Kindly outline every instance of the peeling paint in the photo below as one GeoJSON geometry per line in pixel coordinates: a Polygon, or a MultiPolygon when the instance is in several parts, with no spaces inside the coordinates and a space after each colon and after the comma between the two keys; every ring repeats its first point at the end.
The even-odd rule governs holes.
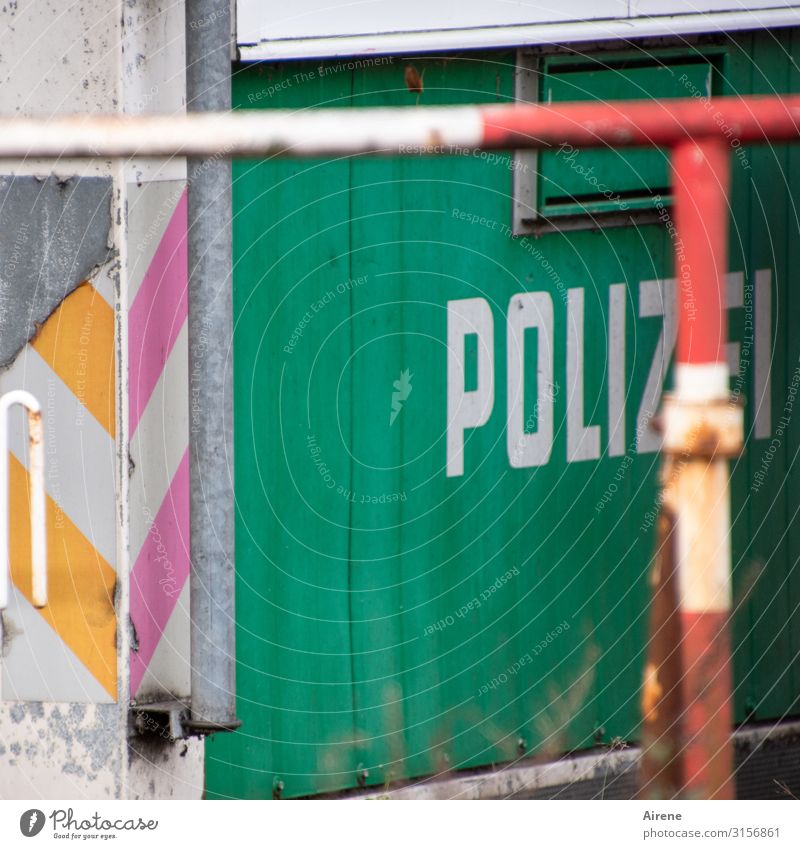
{"type": "Polygon", "coordinates": [[[40,181],[32,177],[7,177],[0,177],[0,367],[8,366],[64,298],[110,258],[108,244],[111,221],[111,180],[107,178],[71,178],[64,180],[52,176],[40,181]]]}

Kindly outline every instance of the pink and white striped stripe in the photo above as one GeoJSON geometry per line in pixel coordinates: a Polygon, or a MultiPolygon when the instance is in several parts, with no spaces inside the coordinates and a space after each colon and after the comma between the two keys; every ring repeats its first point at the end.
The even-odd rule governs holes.
{"type": "Polygon", "coordinates": [[[131,263],[129,306],[129,413],[130,453],[134,464],[130,484],[130,539],[132,568],[130,576],[130,614],[136,640],[131,653],[131,697],[141,703],[188,697],[190,680],[188,584],[189,566],[188,364],[188,315],[187,202],[185,183],[167,180],[129,187],[129,240],[131,263]]]}

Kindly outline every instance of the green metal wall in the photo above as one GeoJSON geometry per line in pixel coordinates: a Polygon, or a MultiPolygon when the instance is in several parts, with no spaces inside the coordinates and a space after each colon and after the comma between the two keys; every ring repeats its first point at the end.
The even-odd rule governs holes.
{"type": "MultiPolygon", "coordinates": [[[[210,738],[205,749],[209,797],[299,796],[601,745],[637,738],[639,688],[646,634],[647,568],[652,548],[658,454],[636,451],[636,417],[662,327],[661,317],[640,317],[639,283],[672,274],[672,241],[664,224],[511,238],[512,160],[457,154],[449,157],[247,162],[234,165],[238,707],[242,730],[210,738]],[[505,437],[507,315],[512,294],[549,291],[552,302],[554,436],[549,462],[534,468],[511,468],[505,437]],[[488,423],[465,433],[464,476],[447,477],[447,301],[479,297],[489,301],[494,324],[495,400],[488,423]],[[584,420],[600,428],[601,459],[568,462],[565,419],[574,395],[567,381],[567,288],[584,290],[584,420]],[[609,287],[621,282],[625,288],[625,448],[622,456],[608,456],[609,287]]],[[[753,441],[734,471],[734,551],[737,591],[736,705],[739,720],[773,718],[795,711],[800,686],[798,605],[797,454],[800,428],[791,413],[759,489],[750,491],[780,422],[800,355],[797,313],[798,225],[794,199],[800,184],[800,150],[763,147],[735,157],[731,270],[744,272],[745,308],[730,310],[731,338],[752,352],[753,285],[757,268],[772,273],[771,436],[753,441]]],[[[513,99],[515,55],[510,52],[443,57],[244,67],[235,74],[234,99],[239,108],[491,103],[513,99]],[[422,76],[423,93],[408,91],[409,64],[422,76]]],[[[727,40],[716,53],[717,93],[798,91],[798,31],[727,40]]],[[[524,410],[529,432],[537,429],[537,331],[525,333],[524,410]]],[[[465,387],[475,388],[477,346],[467,337],[465,387]]],[[[752,398],[756,371],[743,352],[741,392],[752,398]]]]}

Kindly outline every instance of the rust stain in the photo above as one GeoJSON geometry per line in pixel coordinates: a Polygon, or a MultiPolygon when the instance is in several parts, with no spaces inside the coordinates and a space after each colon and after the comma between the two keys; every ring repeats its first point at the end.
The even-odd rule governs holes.
{"type": "Polygon", "coordinates": [[[688,449],[692,454],[698,454],[704,456],[714,456],[717,451],[721,438],[719,430],[706,422],[702,422],[689,440],[688,449]]]}
{"type": "Polygon", "coordinates": [[[405,69],[404,78],[406,86],[411,93],[418,94],[422,94],[424,90],[424,86],[422,77],[413,65],[407,65],[405,69]]]}
{"type": "Polygon", "coordinates": [[[436,149],[444,146],[444,140],[442,136],[438,130],[434,129],[430,133],[428,137],[428,144],[430,148],[436,149]]]}
{"type": "Polygon", "coordinates": [[[41,411],[28,411],[29,429],[29,443],[31,448],[38,446],[42,441],[43,434],[42,432],[41,411]]]}
{"type": "Polygon", "coordinates": [[[658,720],[658,705],[663,693],[663,688],[659,681],[658,674],[658,670],[654,663],[650,662],[646,665],[644,676],[642,699],[642,710],[645,720],[654,721],[658,720]]]}

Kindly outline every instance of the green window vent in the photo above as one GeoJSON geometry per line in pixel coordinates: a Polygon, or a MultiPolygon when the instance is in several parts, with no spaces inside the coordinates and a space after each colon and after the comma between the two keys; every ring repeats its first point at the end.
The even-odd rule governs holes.
{"type": "MultiPolygon", "coordinates": [[[[571,229],[613,224],[625,224],[654,215],[654,198],[658,195],[666,205],[670,197],[669,155],[666,150],[654,148],[577,149],[566,144],[540,152],[520,152],[515,170],[515,230],[520,233],[549,229],[571,229]]],[[[540,57],[518,72],[518,99],[553,104],[578,101],[657,100],[674,98],[709,97],[713,90],[715,70],[713,57],[689,48],[683,54],[614,56],[600,54],[592,56],[554,55],[540,57]]]]}

